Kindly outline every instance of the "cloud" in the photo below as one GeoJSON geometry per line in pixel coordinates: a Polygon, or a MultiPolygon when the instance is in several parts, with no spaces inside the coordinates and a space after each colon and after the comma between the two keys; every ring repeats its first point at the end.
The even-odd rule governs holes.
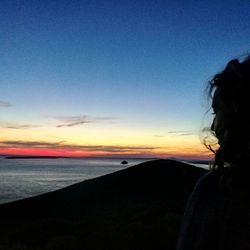
{"type": "Polygon", "coordinates": [[[168,133],[174,134],[177,133],[175,134],[182,133],[186,133],[192,131],[190,130],[177,130],[173,131],[169,131],[168,133]]]}
{"type": "Polygon", "coordinates": [[[196,134],[195,131],[189,130],[182,130],[178,131],[170,131],[167,133],[172,134],[173,134],[177,136],[188,136],[196,134]]]}
{"type": "Polygon", "coordinates": [[[4,122],[0,122],[0,127],[10,129],[30,129],[40,127],[39,125],[29,124],[22,124],[14,123],[4,122]]]}
{"type": "Polygon", "coordinates": [[[63,123],[56,126],[57,127],[59,128],[64,127],[71,127],[87,123],[91,123],[92,121],[85,115],[81,116],[63,116],[53,117],[56,119],[62,122],[63,123]]]}
{"type": "Polygon", "coordinates": [[[15,129],[30,129],[40,127],[39,125],[24,124],[22,125],[13,125],[5,126],[2,128],[15,129]]]}
{"type": "Polygon", "coordinates": [[[66,127],[71,127],[83,124],[88,123],[90,123],[90,121],[77,121],[79,122],[75,122],[66,124],[60,124],[56,126],[57,128],[66,127]]]}
{"type": "Polygon", "coordinates": [[[0,141],[1,147],[13,147],[20,148],[24,147],[33,148],[56,148],[60,146],[64,141],[57,142],[53,143],[40,141],[26,141],[16,140],[18,141],[12,140],[7,140],[5,141],[0,141]]]}
{"type": "Polygon", "coordinates": [[[61,124],[59,124],[56,126],[57,128],[66,127],[71,127],[80,125],[88,123],[93,123],[106,120],[111,120],[115,118],[109,117],[92,117],[85,115],[81,115],[83,116],[58,116],[52,117],[55,119],[61,121],[61,124]]]}
{"type": "Polygon", "coordinates": [[[155,147],[133,146],[123,146],[95,145],[86,145],[68,144],[64,141],[55,142],[37,141],[26,141],[16,140],[18,141],[13,140],[9,141],[8,140],[4,141],[0,141],[0,148],[12,147],[15,148],[38,148],[57,149],[78,150],[84,150],[94,152],[118,153],[123,153],[127,152],[131,153],[140,151],[141,152],[145,152],[154,150],[159,149],[159,147],[155,147]]]}
{"type": "Polygon", "coordinates": [[[0,107],[6,108],[10,107],[14,106],[13,105],[7,102],[3,101],[0,100],[0,107]]]}
{"type": "Polygon", "coordinates": [[[182,133],[177,136],[188,136],[196,134],[193,132],[189,132],[191,133],[182,133]]]}
{"type": "Polygon", "coordinates": [[[162,138],[166,136],[160,135],[154,135],[154,137],[158,138],[162,138]]]}

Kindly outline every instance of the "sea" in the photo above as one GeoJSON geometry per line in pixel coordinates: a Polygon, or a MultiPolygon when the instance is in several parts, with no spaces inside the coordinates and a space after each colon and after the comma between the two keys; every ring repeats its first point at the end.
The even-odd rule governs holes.
{"type": "MultiPolygon", "coordinates": [[[[20,159],[7,159],[3,157],[0,157],[0,204],[22,199],[34,196],[59,189],[68,186],[72,184],[104,175],[144,162],[148,161],[153,159],[130,159],[86,158],[44,158],[28,159],[24,158],[20,159]],[[129,163],[125,165],[120,163],[125,160],[129,163]]],[[[197,167],[204,167],[204,165],[198,164],[197,167]]]]}
{"type": "Polygon", "coordinates": [[[43,158],[28,159],[24,158],[20,159],[7,159],[2,157],[0,160],[0,204],[30,197],[62,188],[78,182],[108,174],[152,159],[118,159],[96,158],[55,158],[51,159],[43,158]],[[121,164],[121,160],[125,160],[129,163],[125,165],[121,164]]]}

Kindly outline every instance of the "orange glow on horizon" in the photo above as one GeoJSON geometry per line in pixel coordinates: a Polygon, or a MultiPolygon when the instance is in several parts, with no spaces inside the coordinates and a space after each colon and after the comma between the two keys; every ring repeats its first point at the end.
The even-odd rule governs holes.
{"type": "Polygon", "coordinates": [[[69,149],[33,148],[16,148],[13,147],[9,148],[1,148],[0,154],[5,155],[31,156],[50,156],[73,157],[113,157],[144,158],[171,158],[171,157],[175,158],[188,159],[207,160],[211,160],[213,157],[212,153],[206,150],[176,150],[178,149],[167,151],[168,150],[163,151],[141,152],[109,152],[99,151],[77,150],[69,149]]]}

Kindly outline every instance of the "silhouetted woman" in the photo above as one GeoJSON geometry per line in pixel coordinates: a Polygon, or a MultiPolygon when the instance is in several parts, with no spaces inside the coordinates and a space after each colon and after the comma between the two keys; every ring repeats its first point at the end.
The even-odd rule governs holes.
{"type": "Polygon", "coordinates": [[[214,120],[211,126],[211,133],[218,138],[218,148],[213,150],[213,145],[209,145],[205,142],[206,146],[215,153],[215,161],[211,171],[199,180],[191,196],[186,209],[181,228],[177,250],[250,250],[250,56],[241,63],[236,59],[230,61],[222,72],[215,75],[209,84],[209,92],[212,99],[212,108],[214,112],[214,120]]]}

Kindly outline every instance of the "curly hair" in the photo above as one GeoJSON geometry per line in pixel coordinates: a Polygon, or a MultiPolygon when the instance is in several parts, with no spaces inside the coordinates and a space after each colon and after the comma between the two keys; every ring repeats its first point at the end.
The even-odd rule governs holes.
{"type": "MultiPolygon", "coordinates": [[[[250,55],[245,60],[240,63],[238,59],[234,59],[229,62],[223,71],[217,74],[209,81],[208,86],[209,95],[212,101],[212,107],[215,113],[219,112],[226,115],[227,121],[224,125],[227,132],[226,140],[219,141],[219,147],[215,150],[212,145],[204,138],[204,145],[214,153],[215,159],[212,169],[223,169],[227,163],[231,166],[246,166],[246,161],[250,159],[250,55]]],[[[211,132],[218,138],[213,128],[211,128],[211,132]]],[[[223,122],[224,117],[222,120],[217,122],[223,122]]]]}

